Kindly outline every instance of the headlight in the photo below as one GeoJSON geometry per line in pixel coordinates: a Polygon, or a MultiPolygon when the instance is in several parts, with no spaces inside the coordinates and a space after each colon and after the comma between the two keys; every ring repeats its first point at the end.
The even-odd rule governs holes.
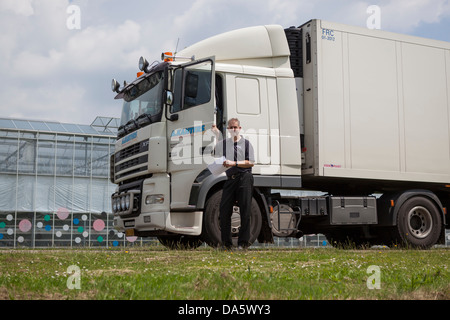
{"type": "Polygon", "coordinates": [[[164,202],[164,195],[162,194],[157,194],[153,195],[148,195],[145,200],[145,202],[147,205],[152,204],[163,204],[164,202]]]}
{"type": "Polygon", "coordinates": [[[113,198],[112,201],[112,206],[113,212],[116,212],[117,211],[116,198],[113,198]]]}
{"type": "Polygon", "coordinates": [[[114,92],[118,93],[120,92],[119,88],[120,90],[120,84],[114,79],[112,79],[111,86],[111,90],[114,92]]]}
{"type": "Polygon", "coordinates": [[[140,57],[139,64],[139,70],[143,71],[147,73],[148,73],[148,69],[147,69],[149,65],[148,61],[143,57],[140,57]]]}
{"type": "Polygon", "coordinates": [[[121,202],[121,207],[122,211],[125,211],[126,210],[125,205],[125,196],[123,196],[122,195],[121,200],[120,204],[121,202]]]}
{"type": "Polygon", "coordinates": [[[128,193],[125,198],[125,205],[127,211],[130,207],[130,196],[128,193]]]}

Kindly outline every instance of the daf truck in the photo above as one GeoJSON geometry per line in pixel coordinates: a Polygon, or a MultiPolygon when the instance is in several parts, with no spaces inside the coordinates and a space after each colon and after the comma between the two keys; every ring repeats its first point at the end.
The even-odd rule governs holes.
{"type": "MultiPolygon", "coordinates": [[[[176,53],[163,53],[160,61],[151,64],[141,56],[138,78],[122,86],[114,79],[111,87],[123,101],[121,124],[111,161],[111,181],[118,186],[111,199],[115,227],[130,236],[155,237],[168,248],[196,247],[205,242],[212,247],[220,246],[219,206],[226,174],[213,174],[207,167],[215,161],[214,147],[218,140],[227,137],[227,120],[238,117],[242,127],[241,135],[251,142],[255,152],[254,187],[251,215],[251,242],[270,243],[276,237],[299,237],[304,234],[324,234],[332,245],[352,243],[356,245],[393,244],[424,248],[443,242],[448,221],[447,210],[450,205],[450,43],[388,32],[344,25],[320,20],[311,20],[297,27],[284,28],[278,25],[255,26],[223,33],[194,44],[176,53]]],[[[235,203],[231,229],[236,239],[240,226],[239,203],[235,203]]]]}

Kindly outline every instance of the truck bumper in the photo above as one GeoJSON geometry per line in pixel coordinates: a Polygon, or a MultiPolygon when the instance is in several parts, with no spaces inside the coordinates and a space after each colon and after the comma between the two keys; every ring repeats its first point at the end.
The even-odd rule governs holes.
{"type": "Polygon", "coordinates": [[[202,221],[203,211],[192,211],[190,212],[163,212],[141,213],[139,216],[131,218],[126,218],[114,217],[114,227],[118,230],[124,232],[128,235],[140,235],[144,234],[148,236],[153,232],[157,235],[160,231],[164,231],[179,234],[196,236],[201,234],[202,228],[202,221]]]}
{"type": "Polygon", "coordinates": [[[118,191],[112,195],[112,203],[114,215],[114,225],[117,230],[124,231],[129,235],[133,234],[136,235],[149,236],[160,235],[165,232],[179,234],[196,236],[201,234],[202,228],[202,221],[203,211],[197,211],[193,208],[173,209],[170,206],[170,177],[164,173],[159,173],[138,183],[130,184],[129,187],[118,191]]]}

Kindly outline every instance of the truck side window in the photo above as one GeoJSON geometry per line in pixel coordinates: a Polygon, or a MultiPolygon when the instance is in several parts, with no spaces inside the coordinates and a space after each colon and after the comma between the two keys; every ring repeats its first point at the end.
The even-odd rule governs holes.
{"type": "Polygon", "coordinates": [[[174,86],[173,90],[174,94],[174,101],[171,112],[172,113],[207,103],[211,100],[212,66],[211,62],[207,62],[193,65],[178,69],[174,73],[174,78],[173,82],[174,86]]]}

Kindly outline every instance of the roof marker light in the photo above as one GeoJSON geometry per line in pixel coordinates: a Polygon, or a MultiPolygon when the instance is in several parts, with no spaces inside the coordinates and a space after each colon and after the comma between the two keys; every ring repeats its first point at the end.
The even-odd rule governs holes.
{"type": "Polygon", "coordinates": [[[163,60],[165,62],[174,61],[173,57],[173,53],[171,52],[163,52],[161,55],[161,60],[163,60]]]}

